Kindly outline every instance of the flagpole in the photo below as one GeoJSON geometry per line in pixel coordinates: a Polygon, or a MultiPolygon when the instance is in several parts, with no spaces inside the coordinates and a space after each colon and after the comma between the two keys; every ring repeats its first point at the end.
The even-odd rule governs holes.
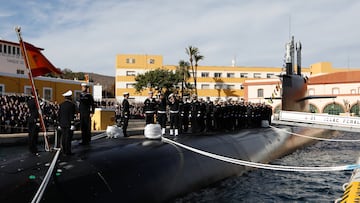
{"type": "Polygon", "coordinates": [[[34,95],[35,99],[35,103],[38,111],[40,123],[43,133],[44,136],[45,148],[46,151],[50,151],[50,147],[48,138],[46,128],[43,117],[42,111],[39,103],[38,96],[35,86],[34,80],[32,75],[31,68],[29,65],[28,57],[27,57],[25,45],[22,39],[21,34],[21,27],[17,26],[15,29],[16,32],[18,37],[20,46],[24,59],[25,65],[27,69],[29,78],[31,85],[32,91],[34,95]]]}

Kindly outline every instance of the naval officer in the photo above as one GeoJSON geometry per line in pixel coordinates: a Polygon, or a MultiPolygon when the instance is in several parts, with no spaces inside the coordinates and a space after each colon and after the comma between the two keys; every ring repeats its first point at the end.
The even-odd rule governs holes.
{"type": "Polygon", "coordinates": [[[82,142],[79,144],[83,145],[87,145],[90,143],[91,139],[91,117],[94,112],[95,107],[94,102],[93,96],[88,92],[89,90],[89,85],[86,83],[81,83],[82,91],[80,95],[80,102],[79,106],[80,116],[80,125],[82,137],[82,142]]]}
{"type": "Polygon", "coordinates": [[[155,119],[156,107],[157,106],[156,103],[155,98],[153,98],[153,93],[154,92],[150,91],[148,93],[148,98],[145,99],[144,104],[144,108],[143,110],[145,114],[146,125],[149,124],[153,124],[155,123],[155,119]]]}
{"type": "Polygon", "coordinates": [[[129,93],[127,92],[125,92],[123,93],[124,99],[122,102],[122,108],[123,124],[123,131],[124,137],[128,137],[127,132],[128,123],[130,116],[130,105],[128,100],[129,96],[129,93]]]}
{"type": "Polygon", "coordinates": [[[70,155],[72,154],[71,149],[71,143],[73,135],[73,130],[75,130],[74,123],[74,119],[76,112],[76,106],[74,102],[72,100],[72,91],[70,90],[66,92],[62,95],[65,97],[65,101],[60,104],[59,109],[58,119],[61,135],[61,144],[63,151],[64,155],[70,155]]]}
{"type": "Polygon", "coordinates": [[[36,91],[35,94],[32,90],[32,97],[27,101],[27,105],[29,110],[28,125],[29,148],[29,149],[32,154],[36,154],[38,151],[37,147],[39,130],[40,130],[40,125],[39,114],[36,103],[35,97],[36,91]]]}

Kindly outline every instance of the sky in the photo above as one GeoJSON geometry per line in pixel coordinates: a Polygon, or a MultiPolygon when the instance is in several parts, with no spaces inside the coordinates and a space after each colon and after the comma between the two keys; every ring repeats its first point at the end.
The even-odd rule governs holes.
{"type": "Polygon", "coordinates": [[[302,43],[302,67],[308,67],[312,64],[325,61],[332,63],[333,67],[340,68],[360,68],[360,1],[356,0],[215,0],[73,0],[28,0],[24,1],[20,0],[9,1],[1,0],[0,13],[0,38],[8,41],[19,42],[13,27],[20,26],[24,40],[44,49],[43,54],[57,67],[63,69],[67,68],[75,72],[91,72],[111,76],[115,76],[115,62],[117,54],[136,54],[163,55],[163,65],[178,65],[180,60],[189,60],[185,50],[189,46],[196,46],[205,58],[198,65],[211,66],[231,66],[233,58],[238,66],[250,66],[282,67],[284,63],[285,43],[289,41],[291,36],[302,43]]]}

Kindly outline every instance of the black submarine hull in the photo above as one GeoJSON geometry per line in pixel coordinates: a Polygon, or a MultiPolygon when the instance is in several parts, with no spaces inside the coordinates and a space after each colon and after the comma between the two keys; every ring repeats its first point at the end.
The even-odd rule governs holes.
{"type": "MultiPolygon", "coordinates": [[[[252,168],[225,162],[201,155],[180,147],[157,140],[123,138],[117,139],[104,139],[93,141],[92,146],[74,147],[75,156],[60,156],[50,182],[43,197],[41,202],[76,202],[80,201],[93,202],[164,202],[230,177],[240,175],[252,168]]],[[[292,152],[298,148],[310,143],[310,140],[288,134],[288,133],[271,128],[260,128],[243,130],[236,133],[224,133],[201,135],[191,135],[174,138],[174,141],[205,151],[220,155],[242,160],[265,163],[292,152]]],[[[54,153],[43,152],[38,157],[21,157],[9,160],[2,160],[0,174],[1,181],[0,188],[0,202],[30,202],[33,196],[43,180],[54,153]]],[[[299,133],[310,133],[314,136],[322,136],[323,130],[285,127],[287,130],[299,133]]]]}

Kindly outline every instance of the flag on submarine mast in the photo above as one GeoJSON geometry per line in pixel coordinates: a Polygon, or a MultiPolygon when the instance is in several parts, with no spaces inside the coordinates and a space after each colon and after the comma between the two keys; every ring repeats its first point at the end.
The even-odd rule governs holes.
{"type": "Polygon", "coordinates": [[[35,101],[39,115],[40,122],[41,128],[44,133],[45,150],[50,152],[50,147],[48,138],[46,128],[43,117],[39,102],[38,94],[37,94],[33,77],[40,76],[49,73],[62,74],[62,72],[53,65],[53,64],[39,51],[43,49],[38,48],[31,44],[23,41],[21,34],[21,28],[16,26],[15,30],[18,36],[21,52],[24,59],[25,64],[27,71],[28,69],[28,74],[31,85],[33,96],[35,97],[35,101]]]}

